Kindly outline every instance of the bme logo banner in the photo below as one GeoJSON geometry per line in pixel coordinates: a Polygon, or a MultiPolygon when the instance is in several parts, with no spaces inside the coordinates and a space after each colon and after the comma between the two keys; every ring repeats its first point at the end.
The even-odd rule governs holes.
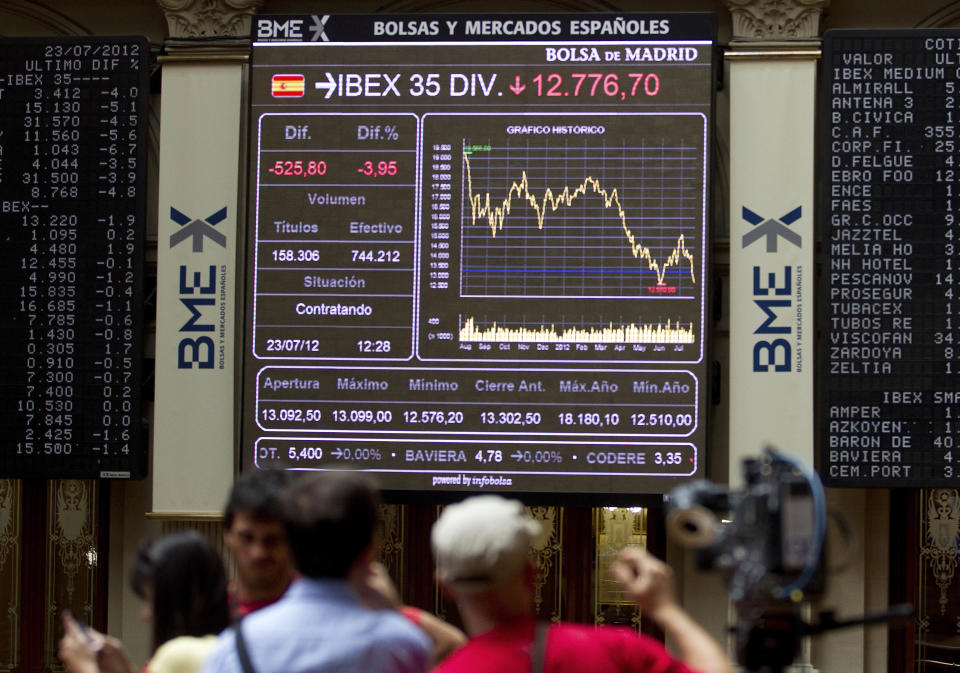
{"type": "Polygon", "coordinates": [[[730,263],[730,402],[729,467],[732,483],[741,470],[742,460],[753,456],[767,444],[812,464],[814,447],[814,326],[815,286],[814,262],[815,132],[818,61],[813,55],[810,59],[750,58],[729,61],[730,135],[729,247],[730,263]]]}
{"type": "Polygon", "coordinates": [[[155,394],[152,463],[152,511],[156,513],[212,513],[222,509],[221,494],[228,490],[233,477],[237,441],[234,425],[234,375],[236,367],[236,283],[240,161],[237,141],[244,113],[243,93],[248,83],[241,64],[173,59],[162,64],[163,86],[157,193],[157,296],[155,394]]]}
{"type": "Polygon", "coordinates": [[[777,258],[778,245],[785,244],[802,248],[802,236],[789,228],[802,217],[802,207],[798,206],[777,219],[764,217],[745,207],[742,208],[742,219],[753,226],[741,239],[741,247],[745,248],[763,242],[771,261],[752,265],[752,295],[754,305],[760,309],[758,324],[753,331],[752,368],[754,372],[779,372],[802,371],[803,352],[801,347],[803,307],[803,269],[802,265],[786,264],[777,258]]]}
{"type": "Polygon", "coordinates": [[[214,228],[227,218],[226,206],[203,219],[194,219],[171,206],[170,219],[180,227],[169,238],[169,248],[176,248],[187,241],[191,241],[191,252],[198,256],[195,263],[179,263],[178,299],[180,303],[186,310],[184,321],[177,330],[181,336],[177,348],[177,369],[223,369],[225,365],[227,276],[227,264],[209,263],[210,255],[204,255],[204,244],[208,243],[223,248],[227,248],[227,236],[214,228]]]}

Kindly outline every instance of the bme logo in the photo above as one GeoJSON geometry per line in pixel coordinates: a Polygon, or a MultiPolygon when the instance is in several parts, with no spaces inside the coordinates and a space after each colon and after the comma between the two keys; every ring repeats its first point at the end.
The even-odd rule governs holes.
{"type": "MultiPolygon", "coordinates": [[[[794,269],[792,264],[782,265],[782,276],[778,279],[777,269],[769,270],[766,266],[754,265],[752,291],[754,302],[761,310],[766,319],[752,332],[757,335],[785,335],[771,340],[758,337],[753,346],[752,368],[753,372],[768,372],[772,366],[774,372],[788,372],[792,370],[795,335],[792,325],[775,325],[778,309],[785,315],[793,315],[793,288],[794,269]]],[[[802,212],[801,207],[796,208],[777,220],[765,218],[743,206],[742,217],[754,227],[742,237],[742,249],[759,240],[766,240],[766,253],[777,253],[779,237],[798,247],[802,247],[802,237],[787,227],[800,219],[802,212]]]]}
{"type": "MultiPolygon", "coordinates": [[[[189,316],[178,331],[185,334],[215,332],[215,323],[203,320],[202,307],[214,306],[216,302],[217,286],[217,265],[201,265],[197,271],[183,264],[179,267],[178,295],[181,303],[189,312],[189,316]]],[[[169,248],[174,247],[186,240],[192,240],[192,253],[203,253],[204,238],[208,238],[221,247],[226,247],[226,236],[213,228],[227,217],[227,208],[223,208],[203,220],[193,219],[172,207],[170,216],[181,228],[169,237],[169,248]]],[[[214,369],[215,345],[213,339],[206,335],[194,337],[183,335],[178,344],[177,368],[182,369],[193,369],[195,364],[198,369],[214,369]]]]}
{"type": "MultiPolygon", "coordinates": [[[[280,21],[266,18],[256,19],[256,40],[304,41],[304,19],[289,19],[280,21]]],[[[329,15],[312,15],[312,24],[306,27],[310,32],[310,41],[329,41],[329,37],[324,33],[324,28],[330,17],[329,15]]]]}

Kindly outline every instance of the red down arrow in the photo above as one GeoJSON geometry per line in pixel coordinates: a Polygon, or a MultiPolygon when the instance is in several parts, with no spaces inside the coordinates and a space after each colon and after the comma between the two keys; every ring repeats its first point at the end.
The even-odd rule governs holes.
{"type": "Polygon", "coordinates": [[[518,95],[522,93],[525,89],[526,85],[521,83],[520,76],[516,75],[514,84],[513,84],[508,87],[514,94],[518,95]]]}

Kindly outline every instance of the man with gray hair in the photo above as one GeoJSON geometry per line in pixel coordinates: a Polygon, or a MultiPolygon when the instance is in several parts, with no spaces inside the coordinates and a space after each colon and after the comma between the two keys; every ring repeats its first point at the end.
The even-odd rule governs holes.
{"type": "Polygon", "coordinates": [[[527,514],[520,502],[493,495],[481,495],[447,507],[433,527],[431,539],[440,581],[448,595],[456,602],[471,640],[438,666],[433,673],[575,673],[688,673],[731,673],[731,668],[720,645],[687,615],[675,600],[673,577],[670,568],[641,549],[625,548],[610,570],[641,609],[643,616],[653,620],[675,642],[680,658],[675,658],[657,641],[625,627],[606,626],[596,627],[571,623],[539,625],[534,618],[533,595],[537,569],[529,554],[532,540],[540,533],[541,524],[527,514]]]}

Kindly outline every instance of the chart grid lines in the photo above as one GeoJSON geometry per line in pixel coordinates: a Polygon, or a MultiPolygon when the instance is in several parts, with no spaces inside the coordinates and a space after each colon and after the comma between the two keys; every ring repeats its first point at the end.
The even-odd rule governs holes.
{"type": "Polygon", "coordinates": [[[700,168],[703,147],[684,138],[611,144],[589,139],[551,143],[545,140],[510,142],[500,146],[465,138],[462,144],[460,297],[636,297],[648,295],[650,286],[673,286],[672,298],[697,297],[695,249],[700,245],[702,201],[700,168]]]}

